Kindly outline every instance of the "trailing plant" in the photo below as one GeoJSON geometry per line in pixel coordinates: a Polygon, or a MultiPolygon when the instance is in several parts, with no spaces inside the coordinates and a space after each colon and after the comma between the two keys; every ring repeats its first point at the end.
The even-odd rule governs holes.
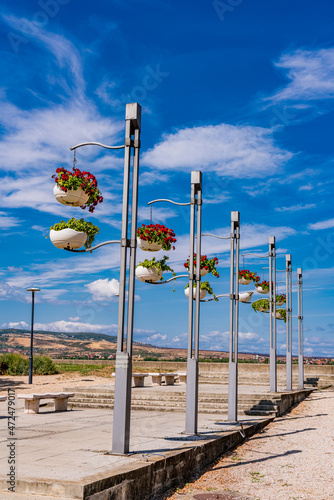
{"type": "Polygon", "coordinates": [[[174,251],[176,247],[171,244],[176,242],[175,235],[173,230],[163,225],[157,224],[152,224],[148,225],[142,224],[142,226],[137,228],[137,237],[149,243],[155,243],[162,244],[162,250],[169,251],[172,247],[174,251]]]}
{"type": "MultiPolygon", "coordinates": [[[[215,300],[218,301],[218,300],[212,290],[211,286],[208,281],[201,281],[200,284],[200,288],[201,290],[205,290],[211,295],[212,295],[215,300]]],[[[193,284],[193,288],[196,288],[196,283],[194,280],[193,284]]],[[[185,289],[189,288],[189,282],[185,287],[185,289]]]]}
{"type": "Polygon", "coordinates": [[[68,228],[81,232],[85,232],[87,235],[87,240],[85,244],[86,249],[90,248],[95,238],[95,235],[99,233],[100,228],[94,225],[90,222],[88,222],[83,219],[79,219],[71,218],[66,222],[62,220],[60,223],[57,223],[50,227],[50,229],[57,231],[68,228]]]}
{"type": "MultiPolygon", "coordinates": [[[[200,269],[204,269],[206,270],[214,276],[219,277],[219,274],[216,268],[216,265],[218,265],[218,258],[216,257],[212,258],[208,258],[207,259],[207,255],[201,256],[200,263],[200,269]]],[[[184,264],[184,267],[189,270],[190,262],[190,258],[189,256],[187,260],[184,264]]],[[[195,267],[197,263],[196,254],[194,254],[194,265],[195,267]]]]}
{"type": "Polygon", "coordinates": [[[261,282],[256,282],[255,285],[256,287],[260,287],[264,290],[269,290],[269,282],[267,281],[263,281],[261,282]]]}
{"type": "Polygon", "coordinates": [[[286,309],[276,309],[276,314],[279,313],[284,321],[285,323],[286,321],[286,309]]]}
{"type": "Polygon", "coordinates": [[[269,309],[269,299],[260,299],[253,302],[252,305],[253,310],[256,312],[260,309],[270,310],[269,309]]]}
{"type": "MultiPolygon", "coordinates": [[[[175,273],[173,269],[169,267],[167,263],[166,262],[169,258],[168,256],[164,256],[162,260],[158,260],[154,257],[150,260],[146,259],[142,262],[139,263],[137,267],[141,266],[148,269],[152,268],[156,269],[158,273],[163,272],[172,272],[175,277],[175,273]]],[[[163,280],[163,277],[161,277],[160,280],[163,280]]]]}
{"type": "Polygon", "coordinates": [[[248,270],[239,270],[239,276],[238,274],[239,279],[245,278],[243,279],[247,280],[251,280],[257,283],[260,281],[260,277],[254,272],[252,272],[248,270]]]}
{"type": "Polygon", "coordinates": [[[276,296],[276,302],[281,302],[286,303],[286,295],[284,294],[279,294],[277,295],[276,296]]]}
{"type": "Polygon", "coordinates": [[[51,177],[55,179],[56,183],[62,191],[66,192],[69,190],[76,190],[80,188],[89,196],[86,204],[81,206],[82,210],[89,206],[89,212],[93,213],[97,204],[103,202],[103,198],[100,191],[97,186],[97,182],[95,176],[88,172],[81,172],[78,168],[73,167],[71,172],[62,167],[56,169],[56,173],[51,177]]]}

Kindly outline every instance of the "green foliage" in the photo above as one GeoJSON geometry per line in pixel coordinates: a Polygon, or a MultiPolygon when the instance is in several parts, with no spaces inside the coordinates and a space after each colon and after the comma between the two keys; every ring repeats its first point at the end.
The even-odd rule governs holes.
{"type": "MultiPolygon", "coordinates": [[[[156,269],[158,274],[165,271],[168,272],[172,272],[175,276],[174,270],[167,265],[166,262],[169,258],[168,256],[164,256],[162,260],[156,260],[155,256],[151,260],[147,259],[146,258],[143,262],[139,263],[137,267],[141,266],[148,269],[152,268],[156,269]]],[[[163,280],[163,277],[161,277],[161,280],[163,280]]]]}
{"type": "Polygon", "coordinates": [[[59,373],[55,364],[51,358],[47,356],[36,356],[33,360],[33,373],[37,375],[48,375],[55,374],[59,373]]]}
{"type": "MultiPolygon", "coordinates": [[[[204,269],[208,271],[208,273],[211,273],[218,278],[219,274],[216,268],[216,265],[218,265],[218,259],[217,257],[211,258],[207,258],[207,255],[202,255],[200,261],[200,269],[204,269]]],[[[189,270],[190,263],[190,259],[189,256],[187,260],[184,264],[184,267],[189,270]]],[[[197,261],[196,254],[194,254],[194,265],[196,268],[197,261]]]]}
{"type": "Polygon", "coordinates": [[[178,240],[175,239],[175,234],[173,230],[163,225],[157,224],[156,225],[152,224],[148,225],[142,224],[143,225],[137,228],[137,237],[149,243],[157,243],[162,245],[162,250],[168,251],[172,248],[175,250],[174,246],[172,247],[172,243],[174,243],[178,240]]]}
{"type": "MultiPolygon", "coordinates": [[[[14,353],[10,353],[0,356],[0,375],[28,375],[29,371],[29,359],[18,354],[14,353]]],[[[54,363],[50,357],[46,356],[36,356],[33,360],[33,373],[37,375],[43,375],[54,374],[58,373],[57,369],[54,363]]]]}
{"type": "Polygon", "coordinates": [[[278,312],[282,318],[279,319],[281,319],[285,320],[283,321],[286,322],[286,309],[277,309],[276,311],[276,315],[278,312]]]}
{"type": "Polygon", "coordinates": [[[94,240],[96,234],[100,233],[100,228],[87,221],[83,219],[79,219],[71,218],[66,222],[62,220],[59,224],[58,222],[49,228],[58,231],[63,229],[68,228],[81,232],[85,232],[88,236],[85,245],[86,249],[90,248],[94,240]]]}
{"type": "Polygon", "coordinates": [[[252,307],[255,312],[262,309],[269,310],[269,299],[260,299],[256,301],[255,300],[252,304],[252,307]]]}
{"type": "Polygon", "coordinates": [[[28,375],[29,369],[29,359],[25,358],[18,354],[12,353],[4,354],[0,357],[0,375],[28,375]]]}
{"type": "MultiPolygon", "coordinates": [[[[213,292],[213,291],[208,281],[201,281],[200,284],[200,289],[202,290],[206,290],[209,294],[214,295],[213,292]]],[[[189,288],[189,282],[185,287],[185,289],[189,288]]],[[[194,288],[196,288],[196,282],[194,282],[193,285],[194,288]]]]}

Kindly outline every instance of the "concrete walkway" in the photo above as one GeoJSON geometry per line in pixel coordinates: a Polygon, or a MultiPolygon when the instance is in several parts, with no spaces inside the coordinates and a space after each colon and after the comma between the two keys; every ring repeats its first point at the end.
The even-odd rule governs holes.
{"type": "MultiPolygon", "coordinates": [[[[177,484],[179,477],[190,472],[200,464],[208,463],[221,453],[242,442],[243,428],[228,423],[225,416],[205,414],[199,415],[199,436],[184,436],[185,417],[184,413],[169,413],[133,411],[131,418],[130,456],[111,456],[112,422],[112,411],[99,409],[73,410],[56,413],[48,407],[42,407],[40,414],[24,414],[22,400],[16,400],[16,417],[11,436],[7,424],[7,402],[0,402],[0,464],[0,498],[40,498],[56,499],[75,498],[90,498],[96,500],[103,500],[109,498],[133,500],[148,498],[143,493],[154,475],[153,483],[158,493],[161,483],[177,484]],[[8,486],[7,481],[10,468],[8,461],[10,450],[9,443],[13,446],[15,453],[15,493],[6,493],[8,486]],[[127,494],[124,488],[125,482],[131,493],[127,494]],[[107,490],[115,496],[111,496],[100,490],[107,490]],[[132,493],[138,490],[138,494],[132,493]]],[[[240,417],[247,435],[256,432],[272,420],[261,417],[240,417]]],[[[172,391],[176,389],[167,387],[164,389],[172,391]]],[[[154,494],[151,484],[149,493],[154,494]]]]}

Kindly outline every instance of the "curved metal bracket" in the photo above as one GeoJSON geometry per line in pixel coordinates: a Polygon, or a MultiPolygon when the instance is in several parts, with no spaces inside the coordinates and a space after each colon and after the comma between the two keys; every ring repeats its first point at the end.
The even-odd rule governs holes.
{"type": "Polygon", "coordinates": [[[163,281],[154,282],[150,281],[145,281],[145,283],[154,284],[152,285],[157,285],[164,284],[170,282],[179,278],[188,277],[190,276],[188,275],[177,275],[179,276],[175,276],[167,280],[163,281]]]}
{"type": "Polygon", "coordinates": [[[111,240],[99,244],[93,247],[87,249],[81,250],[71,249],[70,247],[66,247],[63,249],[71,252],[80,253],[91,252],[96,249],[100,247],[105,245],[112,244],[121,243],[121,241],[119,240],[111,240]]]}
{"type": "Polygon", "coordinates": [[[168,202],[174,204],[174,205],[185,206],[191,205],[191,202],[185,203],[181,203],[175,202],[171,200],[167,199],[158,199],[151,201],[146,204],[149,205],[153,203],[160,202],[168,202]]]}
{"type": "Polygon", "coordinates": [[[255,257],[262,258],[267,258],[269,257],[269,253],[267,254],[261,255],[253,253],[244,253],[242,254],[241,255],[241,256],[250,255],[257,256],[255,257]]]}
{"type": "Polygon", "coordinates": [[[72,151],[80,147],[90,145],[94,145],[102,147],[106,149],[124,149],[125,147],[125,145],[115,146],[109,146],[96,142],[84,142],[86,143],[81,143],[77,145],[70,148],[71,152],[72,151]]]}
{"type": "Polygon", "coordinates": [[[231,239],[231,236],[227,237],[223,237],[212,234],[206,233],[205,234],[201,234],[201,236],[209,236],[214,237],[220,239],[231,239]]]}

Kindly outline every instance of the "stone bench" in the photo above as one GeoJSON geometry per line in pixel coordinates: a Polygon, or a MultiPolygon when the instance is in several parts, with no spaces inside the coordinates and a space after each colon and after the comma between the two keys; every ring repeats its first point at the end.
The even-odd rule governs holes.
{"type": "Polygon", "coordinates": [[[186,372],[178,372],[179,379],[180,383],[186,383],[187,379],[187,375],[186,372]]]}
{"type": "Polygon", "coordinates": [[[137,387],[144,387],[144,379],[149,375],[146,373],[132,373],[133,380],[134,382],[134,386],[137,387]]]}
{"type": "Polygon", "coordinates": [[[25,406],[24,413],[31,413],[35,414],[39,413],[39,405],[41,399],[53,399],[54,401],[55,411],[67,411],[67,405],[69,397],[74,397],[74,393],[48,393],[42,394],[35,393],[31,394],[18,394],[17,399],[25,399],[25,406]]]}
{"type": "Polygon", "coordinates": [[[174,381],[176,376],[178,376],[178,373],[172,372],[174,373],[161,373],[162,376],[164,376],[166,385],[174,385],[174,381]]]}
{"type": "Polygon", "coordinates": [[[149,377],[150,375],[152,379],[152,384],[155,385],[161,386],[162,380],[162,378],[163,374],[159,373],[148,373],[149,377]]]}
{"type": "Polygon", "coordinates": [[[0,401],[6,401],[7,400],[7,396],[0,396],[0,401]]]}

